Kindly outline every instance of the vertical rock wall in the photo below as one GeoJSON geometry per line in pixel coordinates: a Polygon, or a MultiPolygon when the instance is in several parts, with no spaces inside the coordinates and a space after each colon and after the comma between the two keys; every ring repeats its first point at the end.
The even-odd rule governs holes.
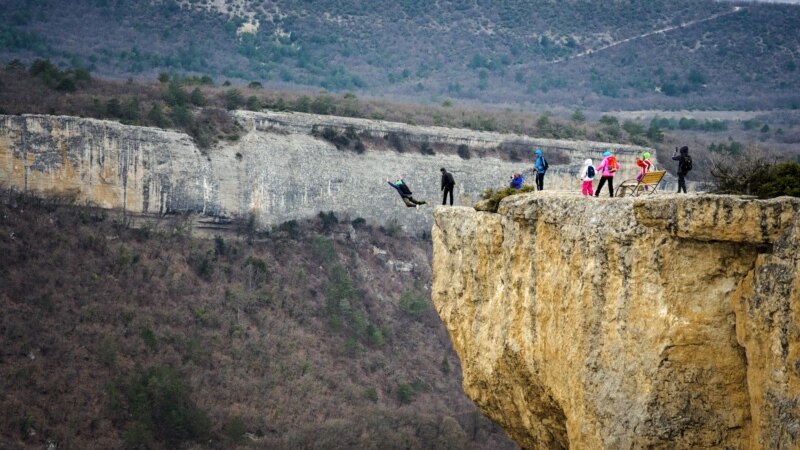
{"type": "Polygon", "coordinates": [[[524,448],[616,449],[621,448],[798,448],[800,444],[800,334],[800,282],[798,278],[798,200],[757,201],[715,196],[663,196],[647,199],[585,199],[535,193],[505,199],[498,213],[478,212],[470,208],[437,209],[434,214],[433,299],[462,361],[465,391],[524,448]]]}

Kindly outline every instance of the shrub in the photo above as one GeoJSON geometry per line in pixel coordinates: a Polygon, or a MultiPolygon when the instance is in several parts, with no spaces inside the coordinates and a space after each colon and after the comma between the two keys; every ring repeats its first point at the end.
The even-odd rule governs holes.
{"type": "Polygon", "coordinates": [[[412,386],[406,383],[401,383],[398,387],[396,393],[398,401],[403,404],[408,404],[413,400],[414,392],[412,386]]]}
{"type": "Polygon", "coordinates": [[[325,213],[321,211],[317,214],[322,224],[323,232],[328,232],[332,230],[335,225],[339,223],[339,221],[337,217],[333,211],[325,213]]]}
{"type": "Polygon", "coordinates": [[[756,188],[756,195],[762,198],[769,198],[781,196],[787,196],[800,197],[800,163],[796,162],[785,162],[772,167],[770,171],[771,173],[770,179],[756,188]]]}
{"type": "Polygon", "coordinates": [[[295,220],[290,220],[285,222],[284,222],[278,226],[278,230],[287,233],[290,238],[295,239],[300,238],[300,230],[298,222],[295,220]]]}
{"type": "Polygon", "coordinates": [[[715,178],[716,193],[747,195],[758,195],[764,197],[780,195],[785,189],[792,193],[792,186],[798,182],[791,182],[793,170],[791,163],[781,164],[782,170],[779,182],[776,163],[760,152],[748,151],[740,156],[728,156],[712,155],[710,174],[715,178]]]}
{"type": "Polygon", "coordinates": [[[482,193],[481,198],[484,200],[488,200],[487,210],[492,211],[497,211],[500,201],[507,196],[531,192],[535,191],[535,186],[525,185],[519,190],[509,187],[500,190],[488,189],[482,193]]]}
{"type": "Polygon", "coordinates": [[[196,106],[201,107],[205,106],[209,103],[207,99],[199,88],[195,87],[195,88],[191,93],[189,99],[192,104],[196,106]]]}
{"type": "Polygon", "coordinates": [[[435,155],[435,152],[431,145],[430,145],[427,141],[422,143],[420,149],[420,153],[424,154],[425,155],[435,155]]]}
{"type": "Polygon", "coordinates": [[[385,137],[393,148],[400,153],[404,153],[404,147],[402,141],[400,137],[397,133],[393,132],[389,132],[385,137]]]}
{"type": "Polygon", "coordinates": [[[157,351],[158,345],[157,338],[153,330],[148,326],[144,326],[141,331],[140,335],[146,346],[153,352],[157,351]]]}
{"type": "Polygon", "coordinates": [[[356,140],[354,145],[354,149],[358,154],[362,154],[366,151],[366,147],[360,139],[359,139],[357,140],[356,140]]]}
{"type": "Polygon", "coordinates": [[[225,107],[228,110],[233,110],[237,109],[242,106],[245,102],[243,95],[238,89],[230,89],[224,92],[223,98],[225,107]]]}
{"type": "Polygon", "coordinates": [[[465,144],[460,144],[457,149],[457,155],[463,159],[470,159],[471,156],[470,153],[469,147],[465,144]]]}
{"type": "Polygon", "coordinates": [[[225,425],[224,429],[225,435],[229,441],[238,444],[243,442],[247,431],[246,426],[244,422],[240,417],[234,417],[225,425]]]}
{"type": "Polygon", "coordinates": [[[367,399],[371,400],[373,402],[377,402],[378,398],[377,391],[374,387],[368,387],[370,388],[366,388],[363,392],[363,396],[367,399]]]}
{"type": "Polygon", "coordinates": [[[324,263],[330,263],[336,259],[336,254],[335,249],[331,240],[323,236],[315,236],[312,241],[312,250],[315,258],[324,263]]]}
{"type": "Polygon", "coordinates": [[[197,407],[191,399],[189,387],[171,367],[157,366],[140,372],[134,379],[109,386],[111,409],[119,416],[120,420],[127,421],[128,425],[124,437],[127,445],[136,448],[151,448],[147,443],[156,440],[171,448],[182,447],[185,442],[190,441],[201,442],[209,438],[211,431],[211,421],[204,412],[197,407]]]}
{"type": "Polygon", "coordinates": [[[424,298],[409,291],[405,291],[401,296],[399,302],[399,306],[402,311],[416,317],[421,316],[428,308],[428,304],[424,298]]]}

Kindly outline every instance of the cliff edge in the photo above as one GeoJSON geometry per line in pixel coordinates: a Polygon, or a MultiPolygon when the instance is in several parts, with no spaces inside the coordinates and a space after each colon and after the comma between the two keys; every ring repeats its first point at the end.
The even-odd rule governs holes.
{"type": "Polygon", "coordinates": [[[711,195],[666,195],[643,199],[600,199],[541,193],[508,197],[496,213],[479,212],[467,207],[435,209],[433,231],[433,301],[450,334],[463,366],[463,390],[525,449],[708,448],[800,448],[800,257],[796,254],[800,240],[799,199],[782,198],[764,201],[711,195]]]}

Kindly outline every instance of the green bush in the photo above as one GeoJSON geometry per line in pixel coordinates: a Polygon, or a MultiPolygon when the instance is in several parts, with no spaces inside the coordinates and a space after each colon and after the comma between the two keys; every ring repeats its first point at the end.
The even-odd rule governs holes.
{"type": "Polygon", "coordinates": [[[327,238],[324,236],[315,236],[312,241],[312,249],[314,257],[321,263],[328,264],[336,259],[336,252],[332,240],[327,238]]]}
{"type": "Polygon", "coordinates": [[[769,198],[781,196],[787,196],[800,197],[800,163],[796,162],[785,162],[772,167],[770,171],[770,176],[768,180],[756,188],[755,193],[762,198],[769,198]]]}
{"type": "Polygon", "coordinates": [[[398,387],[396,393],[398,401],[403,404],[408,404],[413,400],[414,392],[412,386],[406,383],[401,383],[398,387]]]}
{"type": "Polygon", "coordinates": [[[153,448],[153,441],[157,441],[170,448],[177,448],[190,441],[201,442],[207,440],[211,433],[211,422],[207,415],[193,403],[189,387],[171,367],[159,366],[140,371],[132,380],[111,384],[108,389],[112,412],[122,421],[127,423],[124,438],[128,447],[135,448],[153,448]]]}
{"type": "Polygon", "coordinates": [[[401,310],[413,316],[420,317],[428,308],[428,304],[424,298],[409,291],[405,291],[401,296],[399,302],[399,306],[401,310]]]}
{"type": "Polygon", "coordinates": [[[746,153],[738,157],[729,156],[716,158],[712,161],[711,174],[715,179],[716,185],[715,191],[719,193],[745,195],[755,195],[761,198],[771,198],[781,196],[800,196],[800,163],[794,161],[790,162],[776,163],[759,154],[746,153]]]}
{"type": "Polygon", "coordinates": [[[158,350],[158,345],[157,338],[153,330],[148,326],[144,326],[141,331],[140,335],[145,344],[150,350],[154,352],[158,350]]]}

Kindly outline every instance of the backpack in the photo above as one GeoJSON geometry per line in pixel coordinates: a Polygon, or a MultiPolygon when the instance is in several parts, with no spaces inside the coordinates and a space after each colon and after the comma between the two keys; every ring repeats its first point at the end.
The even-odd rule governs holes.
{"type": "Polygon", "coordinates": [[[690,156],[688,155],[683,155],[680,160],[679,163],[679,171],[683,173],[687,173],[688,171],[692,170],[692,160],[690,156]]]}
{"type": "Polygon", "coordinates": [[[609,172],[613,173],[617,171],[619,169],[619,165],[615,157],[616,156],[610,155],[608,161],[608,168],[609,172]]]}
{"type": "Polygon", "coordinates": [[[595,168],[594,170],[593,166],[589,165],[587,169],[587,178],[594,178],[595,174],[595,168]]]}
{"type": "Polygon", "coordinates": [[[549,165],[547,161],[544,157],[542,157],[543,161],[543,165],[545,173],[549,168],[549,165]]]}

